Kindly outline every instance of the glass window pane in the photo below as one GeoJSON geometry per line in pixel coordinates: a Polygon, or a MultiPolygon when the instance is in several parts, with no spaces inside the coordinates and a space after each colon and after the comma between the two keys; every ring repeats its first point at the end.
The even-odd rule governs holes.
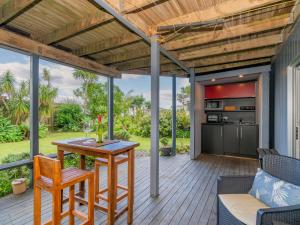
{"type": "Polygon", "coordinates": [[[29,134],[29,124],[30,98],[29,94],[30,76],[30,57],[26,55],[4,49],[0,49],[0,125],[1,129],[0,136],[0,163],[6,163],[27,158],[29,158],[30,147],[29,134]],[[22,154],[23,154],[17,156],[14,154],[22,154]],[[15,156],[7,156],[12,154],[15,156]]]}
{"type": "Polygon", "coordinates": [[[177,137],[176,143],[177,147],[177,152],[182,153],[184,153],[189,152],[190,138],[190,116],[189,112],[190,102],[190,88],[189,79],[187,78],[178,78],[176,79],[177,87],[177,137]]]}
{"type": "Polygon", "coordinates": [[[45,154],[56,153],[56,147],[50,143],[53,141],[79,137],[91,137],[96,138],[97,115],[101,114],[107,122],[107,78],[96,74],[43,60],[40,60],[40,77],[39,120],[40,126],[39,133],[40,137],[39,144],[41,153],[45,154]]]}
{"type": "Polygon", "coordinates": [[[162,77],[161,75],[160,80],[160,110],[159,121],[160,143],[160,147],[166,147],[166,153],[167,155],[170,150],[170,148],[169,148],[172,144],[172,78],[170,77],[162,77]]]}
{"type": "Polygon", "coordinates": [[[115,119],[114,126],[114,134],[116,139],[128,139],[132,141],[139,142],[141,145],[136,149],[142,154],[141,152],[149,153],[150,149],[150,135],[151,121],[150,113],[151,105],[150,100],[151,96],[150,89],[150,76],[132,75],[123,74],[122,79],[115,79],[114,86],[114,115],[115,119]]]}

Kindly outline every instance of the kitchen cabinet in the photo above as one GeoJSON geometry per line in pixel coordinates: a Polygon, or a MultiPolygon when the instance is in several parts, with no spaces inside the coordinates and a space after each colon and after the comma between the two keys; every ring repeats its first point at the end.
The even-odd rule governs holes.
{"type": "Polygon", "coordinates": [[[251,155],[255,156],[257,153],[256,154],[257,144],[257,127],[254,125],[241,125],[240,128],[240,154],[245,155],[251,155]]]}
{"type": "Polygon", "coordinates": [[[239,146],[240,135],[239,134],[239,125],[229,124],[228,125],[226,124],[223,129],[224,131],[224,137],[223,141],[224,145],[223,150],[224,148],[224,153],[234,154],[238,154],[240,153],[239,146]]]}
{"type": "Polygon", "coordinates": [[[223,127],[222,125],[212,124],[203,124],[202,127],[202,148],[203,152],[210,154],[215,154],[219,155],[223,154],[223,127]]]}
{"type": "Polygon", "coordinates": [[[235,155],[256,156],[256,151],[258,142],[257,133],[258,130],[256,125],[230,124],[202,124],[202,150],[204,153],[221,155],[226,154],[231,155],[235,155]]]}

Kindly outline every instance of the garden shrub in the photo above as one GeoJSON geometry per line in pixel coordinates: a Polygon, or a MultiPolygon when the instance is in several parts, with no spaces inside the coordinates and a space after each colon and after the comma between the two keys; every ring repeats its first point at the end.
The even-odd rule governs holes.
{"type": "MultiPolygon", "coordinates": [[[[80,159],[78,154],[71,154],[64,157],[64,167],[66,168],[71,167],[75,167],[79,168],[79,165],[80,159]]],[[[90,156],[86,156],[86,168],[88,169],[92,169],[94,166],[95,157],[90,156]]]]}
{"type": "MultiPolygon", "coordinates": [[[[0,197],[4,196],[8,194],[12,193],[12,191],[11,182],[15,179],[20,178],[24,178],[26,179],[26,183],[29,184],[30,178],[30,169],[25,166],[21,166],[23,167],[12,168],[14,169],[9,169],[4,171],[0,171],[0,197]]],[[[1,161],[2,164],[15,162],[20,160],[29,159],[30,157],[29,153],[22,153],[18,154],[10,154],[3,158],[1,161]]]]}
{"type": "MultiPolygon", "coordinates": [[[[23,167],[19,167],[2,171],[0,171],[0,197],[2,197],[11,193],[12,193],[12,189],[11,182],[15,179],[21,178],[25,178],[26,180],[27,185],[29,184],[30,180],[30,169],[26,166],[21,166],[23,167]]],[[[21,153],[19,154],[10,154],[3,158],[1,161],[2,164],[9,163],[30,158],[30,157],[29,153],[21,153]]],[[[64,165],[65,168],[72,167],[79,167],[79,155],[77,154],[72,154],[65,156],[64,165]]],[[[86,159],[86,165],[87,169],[91,169],[95,166],[94,165],[95,158],[91,156],[87,156],[86,159]]]]}
{"type": "Polygon", "coordinates": [[[189,138],[190,136],[190,130],[181,130],[177,129],[176,132],[176,137],[179,138],[189,138]]]}
{"type": "Polygon", "coordinates": [[[81,107],[79,104],[71,103],[66,103],[58,106],[57,110],[54,116],[54,120],[55,128],[59,130],[66,131],[80,131],[82,127],[83,114],[82,111],[81,107]]]}
{"type": "Polygon", "coordinates": [[[160,111],[159,124],[159,130],[160,136],[165,137],[171,137],[172,135],[172,114],[171,110],[162,110],[160,111]]]}
{"type": "Polygon", "coordinates": [[[43,138],[47,136],[48,134],[48,126],[44,124],[39,124],[39,138],[43,138]]]}
{"type": "Polygon", "coordinates": [[[19,125],[18,128],[22,135],[22,139],[24,140],[28,140],[30,137],[30,129],[28,124],[23,123],[19,125]]]}
{"type": "MultiPolygon", "coordinates": [[[[150,137],[151,131],[151,118],[150,114],[144,114],[143,116],[136,118],[130,119],[131,125],[128,130],[133,134],[134,134],[141,137],[150,137]]],[[[172,135],[172,112],[173,111],[164,109],[160,111],[159,125],[159,131],[161,136],[166,137],[171,137],[172,135]]],[[[190,127],[189,120],[189,114],[185,111],[181,110],[177,110],[177,137],[182,138],[186,138],[190,136],[189,127],[190,127]]]]}
{"type": "Polygon", "coordinates": [[[176,152],[180,154],[188,153],[190,149],[189,145],[186,145],[182,143],[180,143],[180,144],[176,146],[176,152]]]}
{"type": "Polygon", "coordinates": [[[0,143],[15,142],[22,141],[23,137],[22,133],[18,127],[14,125],[12,125],[10,120],[1,116],[0,117],[0,143]]]}
{"type": "MultiPolygon", "coordinates": [[[[30,128],[28,124],[22,124],[18,126],[19,131],[22,133],[23,140],[28,140],[30,137],[30,128]]],[[[47,136],[48,134],[48,127],[44,124],[39,124],[39,138],[43,138],[47,136]]]]}
{"type": "Polygon", "coordinates": [[[151,131],[151,119],[150,115],[145,115],[142,117],[138,119],[140,120],[136,121],[135,131],[134,134],[141,137],[150,137],[151,131]]]}
{"type": "Polygon", "coordinates": [[[114,138],[120,140],[128,141],[130,137],[130,136],[129,132],[123,129],[121,130],[122,129],[114,131],[114,138]]]}

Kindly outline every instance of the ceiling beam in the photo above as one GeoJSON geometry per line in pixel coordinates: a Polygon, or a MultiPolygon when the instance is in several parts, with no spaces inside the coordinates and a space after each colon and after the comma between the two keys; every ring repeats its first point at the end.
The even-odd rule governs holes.
{"type": "Polygon", "coordinates": [[[262,59],[258,59],[243,61],[230,63],[218,65],[209,66],[205,67],[195,68],[195,72],[198,73],[205,73],[217,71],[228,69],[232,69],[235,68],[248,66],[261,64],[265,63],[269,63],[271,62],[271,58],[264,58],[262,59]]]}
{"type": "Polygon", "coordinates": [[[117,63],[124,62],[131,60],[139,59],[144,57],[148,57],[150,54],[150,48],[148,47],[144,47],[146,48],[132,49],[120,54],[112,54],[110,55],[97,60],[99,63],[106,64],[113,64],[117,63]]]}
{"type": "Polygon", "coordinates": [[[40,42],[41,42],[45,44],[54,44],[65,40],[80,34],[96,28],[104,24],[113,20],[112,16],[104,12],[101,12],[101,13],[83,18],[65,25],[55,30],[48,34],[35,38],[40,42]]]}
{"type": "MultiPolygon", "coordinates": [[[[149,75],[149,76],[151,75],[150,68],[145,68],[147,69],[135,70],[128,70],[122,71],[122,74],[126,74],[141,75],[149,75]]],[[[177,70],[179,71],[175,71],[171,73],[163,73],[163,72],[159,75],[163,76],[168,77],[175,75],[179,77],[187,77],[189,74],[181,70],[182,71],[177,70]]]]}
{"type": "Polygon", "coordinates": [[[170,41],[162,45],[165,49],[170,50],[174,50],[191,47],[199,45],[206,44],[212,42],[220,41],[238,37],[257,33],[280,28],[284,27],[289,24],[293,22],[290,18],[290,14],[282,14],[284,15],[274,16],[274,17],[249,23],[245,24],[238,25],[226,28],[222,30],[216,31],[207,32],[203,34],[198,34],[188,37],[177,40],[170,41]]]}
{"type": "Polygon", "coordinates": [[[227,44],[220,45],[206,48],[199,49],[197,50],[180,53],[178,55],[179,59],[182,60],[188,60],[216,55],[224,54],[229,53],[241,51],[270,46],[278,44],[282,42],[282,35],[280,34],[274,34],[276,35],[272,35],[263,37],[255,38],[243,41],[239,41],[227,44]]]}
{"type": "Polygon", "coordinates": [[[228,0],[210,7],[206,9],[197,11],[173,18],[161,22],[157,25],[158,29],[161,26],[175,26],[179,24],[189,24],[201,21],[201,22],[213,20],[222,18],[230,16],[256,8],[262,7],[263,6],[281,1],[282,0],[242,0],[244,1],[236,0],[228,0]]]}
{"type": "Polygon", "coordinates": [[[2,25],[6,24],[10,22],[14,19],[33,7],[41,1],[42,0],[21,0],[23,1],[17,0],[9,0],[9,1],[0,7],[0,25],[2,25]]]}
{"type": "MultiPolygon", "coordinates": [[[[216,55],[221,55],[226,53],[230,53],[247,50],[261,48],[278,44],[282,42],[282,34],[276,34],[263,37],[255,38],[243,41],[237,41],[227,44],[219,45],[211,47],[188,51],[180,53],[177,55],[179,59],[184,61],[193,59],[206,57],[216,55]]],[[[96,60],[103,64],[111,64],[122,63],[124,64],[129,61],[140,59],[145,57],[149,57],[150,53],[149,48],[145,48],[141,49],[135,49],[129,50],[124,53],[120,54],[116,54],[96,60]]]]}
{"type": "MultiPolygon", "coordinates": [[[[126,62],[123,62],[111,65],[113,66],[113,67],[118,69],[119,70],[123,71],[124,70],[145,68],[150,66],[150,57],[146,57],[144,58],[140,58],[126,62]]],[[[178,67],[177,65],[172,63],[172,61],[171,61],[165,57],[161,57],[160,62],[161,65],[167,64],[168,66],[169,64],[173,66],[177,69],[178,69],[178,67]]]]}
{"type": "Polygon", "coordinates": [[[8,31],[0,28],[0,45],[1,45],[16,49],[32,54],[36,54],[42,57],[74,67],[83,69],[94,72],[100,74],[111,76],[120,76],[120,72],[112,68],[108,67],[89,59],[79,57],[70,53],[64,51],[51,46],[46,45],[33,40],[14,33],[8,31]]]}
{"type": "MultiPolygon", "coordinates": [[[[219,56],[207,57],[195,60],[189,61],[187,63],[189,66],[194,68],[198,67],[214,65],[223,64],[233,62],[243,61],[248,60],[261,58],[270,57],[274,56],[276,52],[276,48],[274,47],[269,47],[265,48],[252,50],[249,50],[235,53],[225,54],[219,56]]],[[[177,68],[173,65],[171,64],[161,65],[161,70],[164,71],[171,71],[176,69],[177,68]]]]}
{"type": "Polygon", "coordinates": [[[125,14],[129,14],[136,13],[143,11],[161,4],[168,1],[169,0],[144,0],[142,1],[135,1],[135,3],[132,3],[127,1],[126,0],[123,11],[121,8],[120,12],[125,14]]]}
{"type": "MultiPolygon", "coordinates": [[[[188,61],[186,63],[189,67],[193,68],[197,67],[214,65],[246,60],[270,57],[276,54],[275,47],[267,47],[265,48],[250,50],[227,54],[223,54],[218,56],[214,56],[201,58],[196,60],[188,61]]],[[[136,60],[131,62],[123,63],[117,65],[113,65],[119,70],[131,69],[140,69],[149,67],[150,63],[149,57],[144,59],[136,60]]],[[[179,69],[176,65],[165,59],[161,59],[161,71],[164,72],[175,71],[179,69]]]]}
{"type": "Polygon", "coordinates": [[[130,34],[130,35],[127,34],[125,35],[113,38],[110,38],[94,43],[88,45],[80,48],[73,51],[75,55],[81,56],[94,54],[113,49],[125,46],[129,44],[131,44],[141,40],[141,37],[134,35],[130,34]]]}
{"type": "Polygon", "coordinates": [[[300,13],[300,1],[298,0],[296,0],[296,1],[292,10],[291,11],[291,16],[293,19],[293,21],[297,21],[298,17],[299,19],[300,13]]]}
{"type": "MultiPolygon", "coordinates": [[[[104,0],[89,0],[89,2],[90,2],[96,6],[101,9],[102,8],[105,10],[114,17],[122,24],[128,29],[141,37],[149,44],[151,44],[151,39],[141,30],[135,26],[130,22],[122,15],[119,13],[113,8],[104,0]]],[[[162,47],[160,45],[160,52],[169,59],[179,66],[180,68],[189,73],[191,69],[187,67],[184,63],[179,60],[171,53],[166,50],[162,47]]]]}

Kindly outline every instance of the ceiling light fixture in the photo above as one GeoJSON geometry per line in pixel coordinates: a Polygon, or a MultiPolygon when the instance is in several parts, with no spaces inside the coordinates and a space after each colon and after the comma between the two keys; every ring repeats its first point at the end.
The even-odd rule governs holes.
{"type": "Polygon", "coordinates": [[[217,80],[214,78],[210,80],[213,82],[215,82],[217,80]]]}
{"type": "Polygon", "coordinates": [[[239,74],[239,78],[243,78],[245,76],[241,74],[240,76],[239,74]]]}

